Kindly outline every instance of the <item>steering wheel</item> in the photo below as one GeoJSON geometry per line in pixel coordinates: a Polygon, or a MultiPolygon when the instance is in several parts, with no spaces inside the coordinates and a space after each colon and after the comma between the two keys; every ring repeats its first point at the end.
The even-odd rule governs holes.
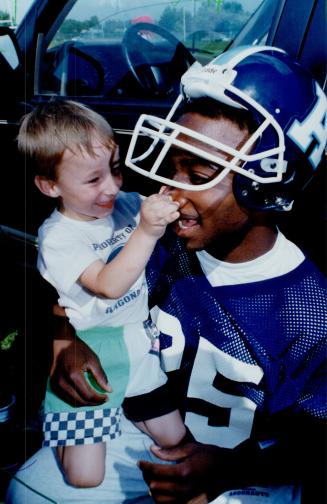
{"type": "Polygon", "coordinates": [[[82,96],[85,95],[93,95],[97,96],[101,94],[104,84],[105,78],[103,69],[100,63],[94,58],[81,50],[81,48],[75,46],[75,41],[69,41],[63,43],[56,56],[56,68],[61,69],[60,78],[60,88],[59,92],[61,96],[74,95],[82,96]]]}
{"type": "Polygon", "coordinates": [[[141,22],[129,27],[125,33],[122,42],[122,52],[130,71],[137,82],[144,90],[166,95],[173,90],[173,85],[179,82],[181,76],[195,60],[193,56],[183,44],[173,35],[165,29],[157,25],[145,22],[141,22]],[[169,43],[174,51],[171,61],[167,60],[167,51],[163,52],[163,47],[155,44],[153,34],[157,35],[169,43]]]}

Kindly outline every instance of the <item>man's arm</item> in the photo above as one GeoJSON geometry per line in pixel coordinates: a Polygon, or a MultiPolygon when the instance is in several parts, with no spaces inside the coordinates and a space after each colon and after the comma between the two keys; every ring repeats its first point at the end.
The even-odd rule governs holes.
{"type": "Polygon", "coordinates": [[[107,395],[96,392],[89,384],[85,377],[85,372],[90,372],[93,376],[98,384],[101,388],[110,392],[111,388],[108,384],[106,375],[96,354],[81,340],[77,337],[73,328],[65,316],[63,311],[57,305],[54,309],[54,329],[53,352],[53,362],[50,374],[50,378],[51,386],[58,396],[73,406],[96,405],[102,404],[108,400],[107,395]]]}

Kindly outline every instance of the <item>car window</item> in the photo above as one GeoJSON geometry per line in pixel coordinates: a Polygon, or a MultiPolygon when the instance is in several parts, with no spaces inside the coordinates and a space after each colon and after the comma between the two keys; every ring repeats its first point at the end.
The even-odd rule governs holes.
{"type": "Polygon", "coordinates": [[[226,2],[219,0],[183,0],[161,1],[141,0],[132,2],[132,7],[130,0],[77,0],[73,7],[49,41],[46,36],[40,49],[37,85],[38,94],[54,94],[64,96],[90,96],[115,98],[158,98],[174,96],[178,93],[180,77],[195,59],[204,64],[225,49],[247,22],[261,1],[257,0],[245,0],[226,2]]]}

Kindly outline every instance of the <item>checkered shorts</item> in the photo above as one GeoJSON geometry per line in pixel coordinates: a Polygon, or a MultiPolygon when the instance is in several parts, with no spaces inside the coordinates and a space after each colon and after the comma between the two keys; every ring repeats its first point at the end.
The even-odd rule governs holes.
{"type": "Polygon", "coordinates": [[[100,409],[88,411],[64,412],[46,413],[43,425],[43,429],[44,437],[43,446],[68,446],[86,444],[93,444],[99,442],[104,442],[117,437],[121,435],[120,423],[122,408],[114,408],[100,409]]]}

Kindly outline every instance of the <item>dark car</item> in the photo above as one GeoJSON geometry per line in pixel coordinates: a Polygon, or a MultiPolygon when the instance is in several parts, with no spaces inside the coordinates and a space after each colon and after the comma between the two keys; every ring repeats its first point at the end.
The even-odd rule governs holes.
{"type": "MultiPolygon", "coordinates": [[[[203,63],[229,48],[247,44],[266,44],[281,47],[311,71],[324,88],[326,80],[326,23],[324,0],[238,0],[234,1],[206,0],[137,1],[123,0],[34,0],[26,15],[15,29],[0,27],[0,138],[1,160],[0,235],[2,250],[2,277],[4,287],[0,331],[0,414],[3,400],[16,400],[16,415],[12,430],[16,444],[4,433],[3,426],[9,422],[0,419],[0,467],[15,469],[40,443],[38,416],[50,360],[51,336],[47,319],[53,293],[45,287],[35,268],[37,251],[36,236],[38,227],[51,210],[52,204],[35,189],[26,160],[17,154],[16,139],[21,117],[35,105],[59,97],[83,102],[104,116],[115,130],[123,158],[135,124],[141,113],[165,116],[178,93],[180,77],[195,59],[203,63]]],[[[325,208],[325,168],[321,166],[313,182],[298,200],[292,213],[281,225],[286,227],[289,236],[306,251],[322,270],[326,269],[325,208]]],[[[124,173],[125,188],[148,194],[154,186],[127,168],[124,173]]],[[[8,477],[0,471],[0,487],[6,485],[8,477]]]]}
{"type": "MultiPolygon", "coordinates": [[[[15,31],[19,52],[18,65],[13,68],[5,61],[0,61],[0,141],[3,171],[1,189],[0,223],[33,234],[49,211],[49,202],[37,194],[23,160],[17,157],[15,138],[21,116],[37,103],[48,101],[54,96],[82,101],[106,117],[116,132],[123,154],[129,141],[135,123],[141,113],[146,113],[164,116],[178,94],[180,77],[195,59],[204,64],[221,52],[236,45],[265,43],[282,47],[313,71],[320,83],[324,84],[326,56],[324,4],[322,0],[307,0],[300,2],[293,0],[242,0],[234,2],[222,2],[215,0],[185,0],[157,2],[141,0],[132,3],[127,0],[120,0],[116,2],[93,0],[34,0],[30,9],[15,31]]],[[[127,188],[138,183],[130,170],[124,174],[127,188]]]]}

